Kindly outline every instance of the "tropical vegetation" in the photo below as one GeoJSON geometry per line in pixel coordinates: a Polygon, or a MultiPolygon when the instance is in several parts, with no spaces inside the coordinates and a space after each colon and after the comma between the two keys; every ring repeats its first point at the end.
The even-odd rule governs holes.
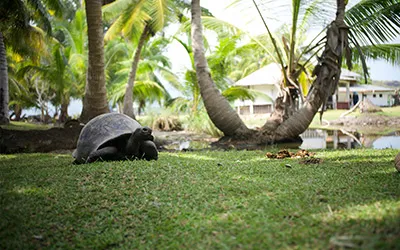
{"type": "MultiPolygon", "coordinates": [[[[172,112],[196,115],[206,112],[215,126],[227,136],[265,141],[294,138],[310,124],[319,108],[335,90],[335,79],[329,85],[323,75],[318,78],[318,73],[327,75],[323,68],[332,57],[326,53],[333,43],[332,36],[336,31],[325,25],[333,19],[336,8],[333,1],[301,0],[286,2],[280,6],[291,7],[291,21],[275,31],[269,25],[268,13],[272,10],[265,8],[265,1],[231,1],[235,4],[250,4],[251,8],[258,10],[265,23],[265,35],[254,36],[214,17],[196,1],[192,1],[192,6],[184,1],[127,1],[123,0],[113,1],[88,0],[81,5],[80,1],[64,0],[3,1],[0,9],[3,13],[0,32],[5,45],[0,44],[1,79],[2,123],[8,122],[11,109],[13,120],[22,118],[24,109],[35,107],[40,108],[42,120],[51,120],[51,115],[61,122],[69,120],[68,107],[71,98],[83,100],[83,108],[79,119],[84,122],[97,115],[115,109],[133,117],[144,112],[153,103],[172,112]],[[275,103],[275,111],[259,132],[249,129],[231,107],[234,99],[251,99],[258,94],[232,85],[235,81],[273,61],[280,63],[283,69],[282,91],[275,103]],[[183,47],[189,59],[186,69],[176,70],[167,56],[169,45],[176,41],[183,47]],[[304,35],[310,27],[320,27],[319,35],[310,41],[304,35]],[[216,34],[217,42],[211,46],[207,38],[210,31],[216,34]],[[22,32],[24,40],[18,38],[18,33],[11,32],[13,26],[17,31],[25,29],[33,32],[22,32]],[[190,30],[197,31],[196,25],[205,29],[207,33],[190,34],[190,30]],[[171,97],[169,85],[178,90],[180,95],[171,97]],[[203,83],[211,73],[212,80],[206,88],[203,83]],[[178,32],[170,32],[173,26],[179,26],[178,32]],[[325,85],[321,94],[317,83],[325,85]],[[319,99],[306,108],[313,98],[319,99]],[[55,107],[52,115],[48,105],[55,107]],[[204,56],[198,56],[199,51],[205,51],[204,56]],[[198,44],[204,39],[204,45],[198,44]],[[12,4],[17,5],[10,10],[12,4]]],[[[344,61],[350,64],[362,58],[383,58],[392,63],[398,63],[399,45],[389,43],[399,32],[399,0],[363,1],[349,3],[350,7],[336,21],[349,40],[339,38],[345,49],[342,53],[347,55],[344,61]]],[[[335,52],[334,64],[342,66],[342,57],[335,52]]],[[[339,72],[330,68],[331,77],[339,72]]],[[[279,7],[273,11],[283,11],[279,7]]]]}

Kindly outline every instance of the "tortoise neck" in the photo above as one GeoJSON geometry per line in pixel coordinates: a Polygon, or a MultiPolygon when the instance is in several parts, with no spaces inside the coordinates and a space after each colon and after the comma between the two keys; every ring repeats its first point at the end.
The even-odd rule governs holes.
{"type": "Polygon", "coordinates": [[[130,155],[136,157],[140,157],[139,155],[139,151],[140,145],[139,140],[136,139],[137,135],[134,133],[132,133],[129,138],[127,142],[125,150],[126,150],[127,155],[130,155]]]}

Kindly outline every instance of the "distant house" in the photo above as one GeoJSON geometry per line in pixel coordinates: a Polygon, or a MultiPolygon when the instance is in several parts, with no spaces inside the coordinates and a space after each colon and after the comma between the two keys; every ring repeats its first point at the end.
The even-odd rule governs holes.
{"type": "MultiPolygon", "coordinates": [[[[354,85],[349,87],[349,93],[350,91],[349,99],[350,103],[349,103],[347,108],[351,107],[356,104],[356,100],[362,100],[367,97],[372,103],[378,106],[384,107],[385,106],[392,106],[394,101],[393,96],[395,90],[388,88],[380,86],[372,85],[354,85]]],[[[347,91],[346,92],[346,87],[339,87],[338,94],[339,98],[346,95],[347,91]]]]}
{"type": "MultiPolygon", "coordinates": [[[[242,86],[250,89],[260,91],[271,98],[266,98],[261,96],[256,97],[254,101],[248,100],[239,100],[235,101],[234,105],[237,111],[240,115],[265,114],[273,112],[273,102],[276,98],[278,96],[280,83],[283,76],[280,69],[280,64],[272,63],[252,73],[236,82],[234,86],[242,86]]],[[[331,108],[348,109],[352,107],[357,99],[368,98],[376,105],[381,106],[391,106],[393,103],[391,97],[395,91],[388,88],[372,85],[357,85],[357,83],[361,77],[359,74],[350,71],[342,67],[338,90],[328,103],[331,108]]]]}
{"type": "Polygon", "coordinates": [[[262,114],[271,113],[273,109],[273,102],[278,95],[279,91],[279,85],[282,78],[282,74],[279,65],[275,63],[272,63],[254,72],[243,78],[235,83],[235,86],[239,86],[246,87],[250,89],[259,91],[265,94],[271,98],[260,97],[262,96],[256,97],[254,101],[248,100],[239,100],[235,101],[234,105],[237,110],[239,114],[243,115],[256,114],[262,114]]]}
{"type": "Polygon", "coordinates": [[[348,109],[352,107],[353,105],[353,100],[352,95],[350,90],[350,86],[356,85],[359,80],[362,77],[358,73],[352,72],[346,69],[342,68],[341,71],[341,76],[340,76],[338,89],[335,94],[331,97],[330,98],[328,102],[328,108],[330,103],[333,109],[348,109]]]}
{"type": "Polygon", "coordinates": [[[367,98],[374,104],[378,106],[392,106],[394,101],[392,97],[394,93],[394,89],[389,88],[375,85],[358,85],[357,83],[361,77],[359,74],[350,71],[346,69],[342,69],[341,75],[337,92],[337,104],[336,108],[341,109],[348,109],[354,106],[359,100],[363,100],[367,98]]]}

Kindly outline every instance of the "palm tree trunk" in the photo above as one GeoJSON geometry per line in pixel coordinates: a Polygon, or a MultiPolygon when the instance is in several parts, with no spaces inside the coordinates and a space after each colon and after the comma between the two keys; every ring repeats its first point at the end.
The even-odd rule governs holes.
{"type": "Polygon", "coordinates": [[[324,106],[329,96],[333,94],[337,86],[340,77],[342,61],[342,56],[348,45],[348,36],[349,28],[344,22],[345,3],[344,0],[337,0],[337,8],[336,19],[330,25],[327,31],[327,39],[324,52],[321,57],[321,60],[314,70],[317,77],[308,95],[304,105],[300,110],[290,117],[279,126],[275,132],[275,139],[279,140],[296,137],[302,133],[307,129],[321,105],[324,106]]]}
{"type": "MultiPolygon", "coordinates": [[[[22,110],[21,106],[18,104],[14,104],[13,107],[13,115],[15,116],[14,119],[15,121],[19,121],[21,120],[22,110]]],[[[10,118],[11,120],[11,117],[10,118]]]]}
{"type": "Polygon", "coordinates": [[[133,91],[136,74],[140,58],[141,51],[149,35],[150,26],[147,23],[140,37],[138,45],[135,52],[129,77],[126,89],[123,104],[124,102],[123,109],[123,113],[135,119],[135,117],[133,109],[133,91]]]}
{"type": "Polygon", "coordinates": [[[105,83],[104,60],[104,43],[103,34],[102,13],[101,9],[102,5],[102,0],[86,0],[86,14],[88,29],[88,40],[89,54],[87,78],[85,90],[85,95],[83,101],[83,108],[80,119],[82,122],[86,122],[98,115],[109,112],[107,101],[107,93],[105,83]]]}
{"type": "Polygon", "coordinates": [[[204,51],[201,17],[200,0],[192,0],[191,6],[192,18],[192,43],[196,72],[202,98],[208,114],[211,120],[215,125],[219,129],[227,136],[245,136],[251,133],[251,130],[249,130],[229,103],[220,93],[211,77],[205,56],[204,51]]]}
{"type": "Polygon", "coordinates": [[[61,109],[60,112],[59,121],[62,123],[66,122],[68,118],[68,107],[70,103],[70,101],[69,96],[65,97],[64,95],[61,105],[61,109]]]}
{"type": "Polygon", "coordinates": [[[6,52],[3,35],[1,31],[0,32],[0,125],[4,125],[9,123],[9,116],[8,118],[9,109],[8,107],[9,101],[8,76],[8,70],[7,65],[6,52]]]}

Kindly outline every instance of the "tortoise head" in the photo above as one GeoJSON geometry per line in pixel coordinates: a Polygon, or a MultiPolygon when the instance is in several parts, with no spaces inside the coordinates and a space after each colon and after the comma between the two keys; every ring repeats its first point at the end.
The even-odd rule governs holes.
{"type": "Polygon", "coordinates": [[[135,140],[144,141],[149,140],[153,141],[154,139],[155,138],[151,135],[152,133],[152,129],[146,126],[144,127],[138,128],[133,132],[133,136],[135,140]]]}
{"type": "Polygon", "coordinates": [[[135,130],[130,137],[127,142],[126,147],[126,152],[128,156],[140,159],[144,158],[148,160],[153,159],[158,159],[158,153],[154,143],[153,144],[154,137],[151,135],[152,131],[149,127],[140,127],[135,130]]]}

